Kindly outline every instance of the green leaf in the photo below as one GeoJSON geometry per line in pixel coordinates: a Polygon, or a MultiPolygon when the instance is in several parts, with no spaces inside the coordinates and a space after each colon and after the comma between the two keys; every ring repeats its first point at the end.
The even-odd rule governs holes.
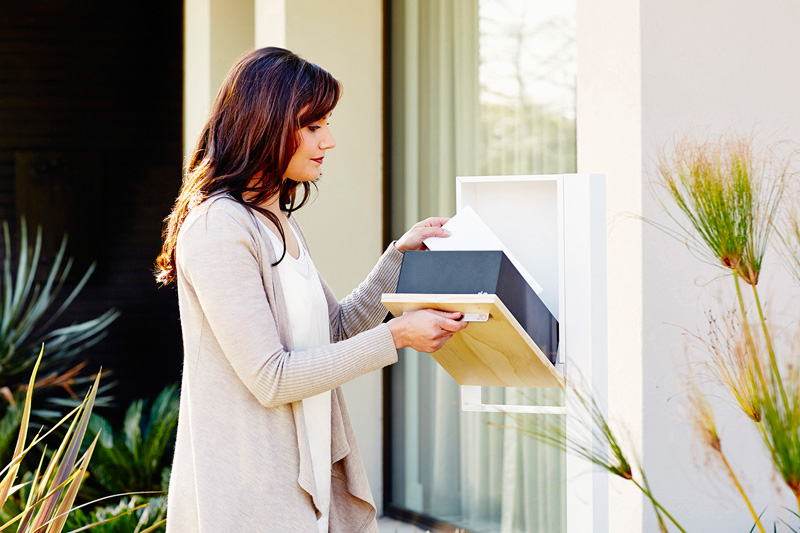
{"type": "MultiPolygon", "coordinates": [[[[37,357],[41,344],[45,341],[45,350],[40,372],[43,376],[60,376],[75,366],[75,356],[102,339],[108,326],[120,315],[112,309],[93,319],[52,330],[53,326],[80,294],[94,270],[94,265],[82,273],[77,283],[67,282],[74,262],[67,255],[67,238],[63,238],[59,249],[48,265],[46,272],[40,272],[43,240],[41,227],[36,228],[35,237],[29,233],[26,221],[23,217],[20,222],[18,247],[15,254],[7,221],[3,223],[3,246],[6,253],[3,259],[0,305],[0,387],[6,387],[13,392],[23,387],[37,357]],[[70,285],[66,296],[61,290],[70,285]]],[[[65,400],[70,397],[65,388],[52,386],[39,390],[32,412],[35,416],[56,419],[67,409],[80,402],[73,401],[63,404],[53,403],[51,409],[42,409],[39,403],[48,402],[52,398],[65,400]]],[[[82,396],[92,384],[77,377],[71,382],[72,390],[82,396]]],[[[105,392],[96,398],[98,405],[107,404],[110,400],[105,392]]],[[[103,391],[109,390],[104,383],[103,391]]]]}
{"type": "MultiPolygon", "coordinates": [[[[125,492],[145,490],[161,490],[168,481],[170,467],[179,407],[179,394],[176,384],[164,389],[147,409],[145,400],[135,400],[128,408],[120,430],[106,432],[114,435],[97,447],[90,471],[92,475],[85,490],[86,497],[104,493],[125,492]]],[[[103,433],[110,429],[101,417],[94,417],[92,421],[93,427],[103,427],[103,433]]]]}

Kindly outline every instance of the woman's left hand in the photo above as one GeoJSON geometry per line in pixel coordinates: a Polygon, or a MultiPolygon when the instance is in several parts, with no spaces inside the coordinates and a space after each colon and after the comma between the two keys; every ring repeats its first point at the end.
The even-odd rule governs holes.
{"type": "Polygon", "coordinates": [[[440,217],[430,217],[412,226],[395,244],[398,251],[403,252],[411,250],[428,250],[423,241],[430,237],[448,237],[450,232],[440,227],[451,219],[440,217]]]}

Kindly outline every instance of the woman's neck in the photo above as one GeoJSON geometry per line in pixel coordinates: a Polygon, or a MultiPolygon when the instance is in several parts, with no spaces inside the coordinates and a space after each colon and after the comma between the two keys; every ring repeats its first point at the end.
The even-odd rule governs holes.
{"type": "Polygon", "coordinates": [[[277,195],[257,205],[261,208],[271,212],[277,216],[281,217],[285,216],[280,206],[279,198],[277,195]]]}
{"type": "MultiPolygon", "coordinates": [[[[280,207],[279,194],[277,194],[261,202],[256,204],[260,208],[271,212],[279,217],[285,216],[280,207]]],[[[259,194],[256,193],[243,193],[243,199],[247,202],[253,203],[259,194]]]]}
{"type": "Polygon", "coordinates": [[[271,213],[277,218],[278,224],[260,212],[255,212],[255,215],[266,224],[269,229],[277,236],[283,234],[283,238],[286,248],[286,253],[295,259],[299,258],[300,254],[299,244],[290,228],[289,222],[287,216],[280,208],[279,198],[276,196],[268,200],[260,203],[257,206],[271,213]]]}

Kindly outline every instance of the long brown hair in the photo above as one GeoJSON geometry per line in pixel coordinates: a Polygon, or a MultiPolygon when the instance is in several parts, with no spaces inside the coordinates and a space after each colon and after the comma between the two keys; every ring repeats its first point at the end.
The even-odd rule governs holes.
{"type": "Polygon", "coordinates": [[[226,77],[212,107],[210,115],[201,133],[195,150],[189,162],[179,195],[169,216],[165,220],[162,251],[157,259],[155,275],[158,282],[165,285],[175,281],[175,248],[181,225],[192,208],[216,192],[226,191],[238,202],[267,216],[278,228],[284,243],[284,250],[278,262],[286,255],[285,237],[280,223],[275,215],[258,205],[278,194],[280,208],[289,215],[304,205],[309,198],[310,185],[303,181],[303,197],[296,203],[299,183],[283,178],[287,166],[298,146],[300,129],[327,116],[338,102],[342,86],[329,72],[287,50],[275,46],[252,51],[239,60],[226,77]]]}

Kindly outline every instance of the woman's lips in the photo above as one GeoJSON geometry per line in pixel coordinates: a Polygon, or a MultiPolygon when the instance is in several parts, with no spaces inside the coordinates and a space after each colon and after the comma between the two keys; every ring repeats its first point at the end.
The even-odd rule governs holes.
{"type": "Polygon", "coordinates": [[[323,162],[324,157],[319,157],[321,158],[317,158],[311,159],[314,161],[318,163],[318,164],[322,164],[323,162]]]}

